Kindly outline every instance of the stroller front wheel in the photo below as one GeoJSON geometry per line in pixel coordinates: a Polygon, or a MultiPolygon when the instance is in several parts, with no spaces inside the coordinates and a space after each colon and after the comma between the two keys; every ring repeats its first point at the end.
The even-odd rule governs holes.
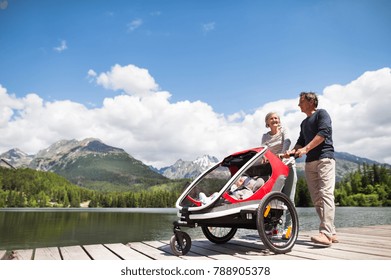
{"type": "Polygon", "coordinates": [[[170,246],[173,253],[177,256],[185,255],[190,251],[191,245],[191,239],[189,235],[186,232],[178,231],[171,237],[170,242],[170,246]]]}

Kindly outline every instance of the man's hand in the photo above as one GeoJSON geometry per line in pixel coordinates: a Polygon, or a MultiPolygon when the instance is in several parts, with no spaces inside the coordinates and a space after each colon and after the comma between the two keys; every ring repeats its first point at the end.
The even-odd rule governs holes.
{"type": "Polygon", "coordinates": [[[293,156],[296,157],[297,157],[296,154],[296,149],[294,149],[286,151],[284,154],[281,154],[281,157],[285,158],[289,158],[293,156]]]}
{"type": "Polygon", "coordinates": [[[306,147],[302,147],[304,148],[300,148],[295,151],[294,155],[299,158],[306,154],[307,154],[308,151],[306,147]]]}

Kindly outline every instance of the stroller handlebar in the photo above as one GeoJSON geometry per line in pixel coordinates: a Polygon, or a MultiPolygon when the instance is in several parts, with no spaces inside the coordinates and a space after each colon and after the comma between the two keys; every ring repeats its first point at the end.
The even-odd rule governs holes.
{"type": "Polygon", "coordinates": [[[286,154],[279,154],[278,156],[285,165],[293,164],[296,158],[297,159],[298,157],[295,153],[291,153],[287,155],[289,156],[288,158],[286,154]]]}

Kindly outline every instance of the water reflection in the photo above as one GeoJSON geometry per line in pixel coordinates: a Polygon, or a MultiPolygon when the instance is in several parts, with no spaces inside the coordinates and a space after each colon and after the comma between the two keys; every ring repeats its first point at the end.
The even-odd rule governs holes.
{"type": "Polygon", "coordinates": [[[77,211],[31,211],[16,210],[14,211],[0,211],[0,249],[16,249],[55,246],[84,245],[102,243],[124,243],[132,241],[155,240],[172,233],[172,223],[176,218],[175,211],[157,213],[153,211],[136,212],[132,211],[85,211],[81,210],[77,211]]]}

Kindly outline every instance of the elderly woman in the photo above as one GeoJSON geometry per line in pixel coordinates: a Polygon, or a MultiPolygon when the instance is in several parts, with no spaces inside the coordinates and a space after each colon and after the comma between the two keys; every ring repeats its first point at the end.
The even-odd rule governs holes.
{"type": "MultiPolygon", "coordinates": [[[[281,157],[290,149],[291,141],[287,129],[281,125],[281,121],[279,115],[275,112],[269,112],[265,117],[265,122],[266,128],[269,128],[271,130],[262,135],[262,145],[266,145],[273,153],[281,157]]],[[[282,192],[287,195],[294,204],[296,190],[297,176],[295,163],[290,165],[290,170],[284,187],[282,192]]]]}
{"type": "Polygon", "coordinates": [[[291,145],[291,141],[289,137],[288,132],[286,128],[282,127],[279,115],[275,112],[271,112],[266,115],[265,119],[265,123],[266,127],[270,129],[270,131],[262,135],[262,145],[267,145],[273,153],[277,155],[281,155],[288,151],[291,145]]]}

